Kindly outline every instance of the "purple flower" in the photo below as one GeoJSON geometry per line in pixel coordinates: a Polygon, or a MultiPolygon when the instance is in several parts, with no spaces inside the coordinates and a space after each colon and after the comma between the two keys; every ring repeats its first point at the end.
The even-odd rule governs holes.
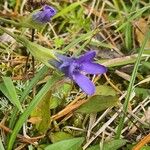
{"type": "Polygon", "coordinates": [[[47,5],[45,5],[42,9],[36,12],[32,15],[32,19],[35,21],[39,23],[45,23],[49,22],[52,17],[56,14],[56,10],[52,7],[47,5]]]}
{"type": "Polygon", "coordinates": [[[63,55],[59,55],[59,54],[56,55],[60,61],[61,62],[53,62],[53,65],[63,72],[64,74],[78,84],[81,89],[86,93],[89,95],[93,95],[95,91],[95,87],[93,83],[89,80],[89,78],[84,75],[89,74],[93,74],[97,75],[98,74],[102,74],[106,72],[107,70],[108,69],[104,66],[94,62],[94,58],[96,54],[96,52],[94,51],[90,51],[86,53],[78,58],[72,57],[67,57],[63,55]]]}

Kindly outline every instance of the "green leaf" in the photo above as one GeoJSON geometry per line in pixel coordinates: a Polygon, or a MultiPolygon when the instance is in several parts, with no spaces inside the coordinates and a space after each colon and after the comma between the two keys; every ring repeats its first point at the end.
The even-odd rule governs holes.
{"type": "Polygon", "coordinates": [[[59,48],[65,43],[63,38],[60,38],[58,37],[54,39],[54,45],[58,48],[59,48]]]}
{"type": "Polygon", "coordinates": [[[88,101],[84,104],[80,106],[76,112],[89,113],[94,113],[99,112],[113,106],[116,106],[118,103],[118,98],[115,96],[106,96],[96,95],[91,97],[90,97],[88,101]]]}
{"type": "MultiPolygon", "coordinates": [[[[117,150],[126,144],[126,140],[122,139],[118,139],[120,140],[113,140],[109,142],[105,142],[103,146],[103,150],[117,150]]],[[[98,144],[99,145],[95,145],[88,148],[87,150],[100,150],[100,145],[98,144]]]]}
{"type": "MultiPolygon", "coordinates": [[[[27,84],[28,82],[27,80],[26,86],[27,85],[22,93],[20,99],[21,104],[29,94],[31,90],[36,84],[36,83],[42,79],[48,71],[49,68],[46,66],[45,66],[41,68],[38,73],[36,73],[34,78],[28,83],[30,84],[27,84]]],[[[17,117],[17,112],[18,112],[16,108],[14,108],[14,111],[13,109],[10,119],[11,117],[9,124],[9,128],[13,129],[15,123],[17,118],[16,115],[17,117]]]]}
{"type": "Polygon", "coordinates": [[[44,47],[38,44],[31,42],[27,40],[23,37],[18,37],[20,41],[21,39],[22,44],[26,47],[33,56],[41,62],[45,64],[46,66],[51,67],[52,67],[49,62],[51,60],[55,60],[53,59],[57,60],[56,55],[55,57],[54,51],[44,47]]]}
{"type": "Polygon", "coordinates": [[[55,75],[51,77],[43,87],[34,98],[31,102],[27,108],[19,118],[11,134],[10,139],[8,143],[8,149],[12,149],[14,143],[17,135],[23,124],[28,118],[32,111],[38,104],[49,90],[52,89],[52,88],[55,84],[57,82],[61,79],[61,77],[55,74],[55,75]]]}
{"type": "Polygon", "coordinates": [[[144,65],[149,71],[150,69],[150,62],[142,62],[143,67],[144,65]]]}
{"type": "Polygon", "coordinates": [[[57,87],[55,91],[57,92],[55,93],[58,93],[64,96],[65,97],[67,97],[68,93],[70,92],[72,87],[71,83],[66,82],[57,87]]]}
{"type": "MultiPolygon", "coordinates": [[[[0,86],[0,91],[9,99],[11,103],[15,106],[15,104],[14,104],[12,99],[11,101],[11,97],[4,83],[1,83],[0,86]]],[[[17,107],[17,109],[18,109],[18,108],[17,107]]]]}
{"type": "Polygon", "coordinates": [[[84,138],[80,137],[81,138],[76,138],[65,140],[58,142],[57,142],[46,147],[45,150],[58,150],[56,149],[61,150],[78,150],[81,146],[82,142],[83,144],[84,138]]]}
{"type": "Polygon", "coordinates": [[[69,92],[71,91],[72,87],[72,85],[70,83],[66,82],[65,83],[58,85],[55,90],[51,98],[50,103],[50,109],[54,109],[55,108],[59,105],[61,104],[61,103],[64,99],[65,98],[67,97],[69,92]]]}
{"type": "Polygon", "coordinates": [[[36,120],[37,120],[35,124],[36,124],[36,128],[40,134],[45,134],[48,129],[50,125],[50,105],[51,91],[48,91],[45,95],[41,100],[37,107],[32,111],[31,116],[31,120],[32,118],[36,120]]]}
{"type": "Polygon", "coordinates": [[[109,96],[116,96],[117,94],[117,93],[111,86],[105,85],[98,85],[100,86],[96,86],[96,93],[94,94],[98,95],[109,96]]]}
{"type": "Polygon", "coordinates": [[[150,95],[150,89],[140,88],[135,88],[135,92],[138,97],[142,97],[142,99],[144,99],[150,95]]]}
{"type": "Polygon", "coordinates": [[[52,142],[53,143],[54,143],[64,140],[68,139],[72,139],[74,137],[70,134],[65,132],[60,131],[62,132],[59,132],[51,133],[50,136],[49,136],[52,142]]]}
{"type": "Polygon", "coordinates": [[[100,150],[100,145],[98,143],[97,145],[91,146],[88,148],[86,149],[89,150],[100,150]]]}
{"type": "Polygon", "coordinates": [[[53,109],[57,107],[61,104],[61,98],[58,97],[54,95],[54,96],[51,97],[50,104],[50,109],[53,109]]]}
{"type": "Polygon", "coordinates": [[[19,100],[14,86],[12,81],[10,77],[2,77],[2,78],[4,82],[5,83],[0,85],[0,89],[3,93],[10,101],[13,105],[17,107],[22,113],[23,111],[23,110],[19,100]]]}
{"type": "Polygon", "coordinates": [[[113,140],[109,142],[106,142],[103,147],[103,150],[117,150],[126,144],[126,140],[122,139],[117,139],[119,140],[113,140]]]}
{"type": "Polygon", "coordinates": [[[0,30],[4,31],[6,33],[12,37],[18,42],[20,43],[27,48],[32,55],[37,59],[46,65],[46,66],[51,67],[52,67],[49,62],[51,60],[57,59],[55,55],[54,51],[44,47],[36,43],[32,42],[30,42],[30,41],[25,38],[27,37],[17,35],[12,33],[6,29],[0,26],[0,30]]]}

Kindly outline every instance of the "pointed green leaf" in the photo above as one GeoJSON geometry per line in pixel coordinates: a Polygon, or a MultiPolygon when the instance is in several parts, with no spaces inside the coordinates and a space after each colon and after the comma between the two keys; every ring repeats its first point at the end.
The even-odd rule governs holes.
{"type": "Polygon", "coordinates": [[[57,107],[61,104],[62,100],[62,99],[57,96],[53,95],[51,98],[50,103],[50,109],[53,109],[57,107]]]}
{"type": "Polygon", "coordinates": [[[72,87],[73,86],[69,83],[65,82],[66,83],[60,84],[60,85],[56,87],[55,91],[52,96],[50,102],[50,109],[54,109],[55,108],[59,105],[60,105],[63,100],[63,99],[67,97],[69,92],[71,91],[72,87]]]}
{"type": "Polygon", "coordinates": [[[53,51],[38,44],[30,42],[29,40],[28,43],[26,46],[27,48],[34,57],[46,65],[46,66],[51,67],[52,67],[49,62],[51,59],[57,59],[55,55],[54,56],[54,51],[53,51]]]}
{"type": "Polygon", "coordinates": [[[48,91],[45,95],[41,100],[37,107],[33,110],[31,114],[31,118],[37,118],[37,122],[34,124],[36,124],[36,128],[40,134],[45,134],[48,129],[50,125],[50,105],[51,91],[48,91]]]}
{"type": "Polygon", "coordinates": [[[58,142],[57,142],[46,147],[45,150],[58,150],[56,149],[61,150],[78,150],[81,146],[82,142],[83,144],[84,138],[80,137],[81,138],[76,138],[65,140],[58,142]]]}
{"type": "Polygon", "coordinates": [[[100,86],[96,86],[96,93],[94,94],[98,95],[109,96],[116,96],[117,94],[117,93],[111,86],[105,85],[98,85],[100,86]]]}
{"type": "MultiPolygon", "coordinates": [[[[109,142],[105,142],[103,146],[103,150],[117,150],[126,144],[126,140],[122,139],[118,139],[120,140],[113,140],[109,142]]],[[[100,150],[100,145],[98,144],[99,145],[95,145],[88,148],[87,150],[100,150]]]]}
{"type": "Polygon", "coordinates": [[[53,143],[54,143],[64,140],[68,139],[72,139],[74,137],[70,134],[65,132],[60,131],[60,132],[51,133],[50,136],[49,136],[52,142],[53,143]]]}
{"type": "Polygon", "coordinates": [[[22,113],[23,111],[23,110],[19,100],[14,86],[12,81],[10,77],[2,77],[4,82],[4,84],[1,84],[0,89],[3,93],[10,101],[13,105],[15,105],[22,113]]]}
{"type": "Polygon", "coordinates": [[[0,91],[9,99],[11,103],[15,106],[15,104],[14,104],[12,99],[11,101],[11,97],[4,83],[1,83],[0,86],[0,91]]]}
{"type": "Polygon", "coordinates": [[[36,43],[32,42],[30,42],[30,41],[25,38],[27,37],[17,35],[12,33],[6,29],[0,26],[0,29],[5,32],[12,37],[18,42],[20,43],[27,48],[32,55],[37,59],[46,65],[46,66],[51,67],[52,67],[49,62],[50,60],[57,59],[54,53],[54,51],[44,47],[36,43]]]}
{"type": "Polygon", "coordinates": [[[138,88],[135,88],[135,92],[137,97],[140,97],[144,99],[150,95],[150,89],[140,88],[136,87],[138,88]]]}
{"type": "Polygon", "coordinates": [[[116,139],[118,140],[113,140],[105,143],[103,147],[103,150],[117,150],[126,144],[126,140],[122,139],[116,139]]]}
{"type": "Polygon", "coordinates": [[[98,145],[91,146],[88,148],[86,149],[89,150],[100,150],[100,144],[96,144],[98,145]]]}
{"type": "Polygon", "coordinates": [[[94,113],[99,112],[113,106],[116,106],[118,103],[118,98],[115,96],[106,96],[96,95],[91,97],[90,97],[88,101],[84,104],[79,107],[76,112],[89,113],[94,113]]]}
{"type": "MultiPolygon", "coordinates": [[[[20,99],[18,100],[22,103],[29,94],[31,90],[38,82],[39,81],[46,75],[49,69],[47,66],[43,66],[38,72],[38,73],[35,74],[34,78],[32,78],[30,82],[28,80],[25,84],[26,86],[23,92],[22,93],[20,99]]],[[[9,128],[13,129],[14,126],[17,119],[16,116],[18,115],[18,111],[15,107],[13,111],[12,109],[12,113],[10,117],[11,118],[9,124],[9,128]]]]}
{"type": "Polygon", "coordinates": [[[149,71],[150,69],[150,62],[144,62],[146,61],[142,62],[143,67],[144,65],[149,71]]]}
{"type": "Polygon", "coordinates": [[[55,84],[55,83],[59,81],[62,77],[55,74],[55,75],[51,77],[43,87],[37,94],[34,98],[30,103],[29,105],[23,113],[19,118],[11,134],[10,139],[8,143],[8,149],[12,149],[14,143],[17,135],[23,124],[27,119],[31,113],[32,111],[38,104],[44,96],[55,84]]]}
{"type": "Polygon", "coordinates": [[[14,38],[28,49],[31,54],[37,59],[46,65],[46,66],[51,67],[52,67],[49,62],[50,60],[54,60],[55,58],[57,61],[57,56],[56,58],[55,53],[54,51],[44,47],[36,43],[32,42],[31,42],[24,37],[22,36],[18,36],[14,35],[14,38]]]}

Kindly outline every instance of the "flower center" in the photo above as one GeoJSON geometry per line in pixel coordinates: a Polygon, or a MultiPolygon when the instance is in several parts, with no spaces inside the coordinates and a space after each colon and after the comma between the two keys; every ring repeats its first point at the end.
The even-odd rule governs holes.
{"type": "Polygon", "coordinates": [[[72,71],[75,72],[79,72],[81,69],[81,64],[74,62],[72,65],[72,71]]]}

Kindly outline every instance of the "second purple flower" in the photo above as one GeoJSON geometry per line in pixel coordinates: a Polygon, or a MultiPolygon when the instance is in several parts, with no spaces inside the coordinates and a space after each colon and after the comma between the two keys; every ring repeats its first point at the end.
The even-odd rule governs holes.
{"type": "Polygon", "coordinates": [[[45,23],[49,22],[52,17],[56,14],[56,11],[53,7],[46,5],[45,6],[44,5],[42,9],[37,11],[32,15],[32,19],[38,23],[45,23]]]}

